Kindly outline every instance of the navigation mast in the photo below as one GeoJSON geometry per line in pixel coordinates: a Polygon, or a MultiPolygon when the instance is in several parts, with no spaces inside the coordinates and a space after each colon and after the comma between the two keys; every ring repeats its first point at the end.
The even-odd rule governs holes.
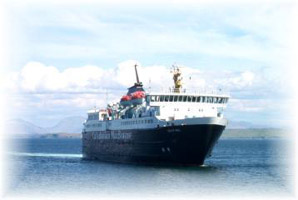
{"type": "Polygon", "coordinates": [[[170,71],[173,73],[174,87],[174,91],[175,93],[179,93],[181,92],[182,84],[182,80],[180,68],[176,65],[172,65],[173,71],[170,71]]]}

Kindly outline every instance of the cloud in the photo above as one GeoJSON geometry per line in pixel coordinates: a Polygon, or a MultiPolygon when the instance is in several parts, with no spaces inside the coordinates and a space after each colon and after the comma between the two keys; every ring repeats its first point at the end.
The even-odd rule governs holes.
{"type": "Polygon", "coordinates": [[[60,72],[56,67],[52,66],[45,66],[44,64],[37,62],[30,62],[22,68],[21,73],[15,74],[11,80],[15,81],[15,88],[22,92],[57,92],[62,91],[66,92],[70,91],[71,92],[80,91],[85,88],[92,87],[92,83],[97,80],[100,80],[103,74],[103,70],[101,68],[94,66],[86,66],[78,68],[70,68],[60,72]]]}
{"type": "MultiPolygon", "coordinates": [[[[140,60],[167,59],[172,63],[175,57],[181,59],[181,55],[193,55],[184,57],[183,61],[197,62],[199,56],[209,56],[210,60],[226,58],[230,60],[241,59],[240,63],[251,62],[260,62],[274,66],[284,62],[289,53],[288,47],[292,45],[291,40],[293,26],[292,22],[295,5],[288,2],[284,3],[277,1],[270,4],[257,2],[233,3],[228,3],[223,6],[219,6],[215,3],[206,3],[198,2],[181,6],[177,3],[170,4],[165,7],[156,3],[146,6],[140,4],[117,6],[107,3],[87,4],[83,6],[79,4],[63,4],[59,6],[49,3],[45,5],[37,4],[17,7],[12,4],[10,6],[13,24],[19,25],[19,32],[23,36],[16,37],[24,40],[20,49],[26,46],[20,54],[27,55],[27,58],[46,61],[50,59],[70,59],[75,63],[83,59],[88,61],[93,60],[105,60],[114,61],[118,58],[124,60],[128,58],[136,58],[140,60]]],[[[222,64],[229,65],[230,61],[222,64]]]]}
{"type": "MultiPolygon", "coordinates": [[[[145,87],[157,90],[167,90],[173,86],[172,76],[170,73],[170,67],[160,65],[142,66],[137,60],[130,60],[119,63],[117,67],[113,69],[95,66],[70,67],[61,71],[57,67],[51,66],[47,66],[39,62],[28,62],[19,72],[15,72],[8,75],[5,83],[10,91],[16,93],[21,93],[39,94],[43,93],[52,94],[63,93],[84,94],[105,93],[107,92],[117,94],[122,91],[125,92],[126,88],[131,86],[136,82],[134,66],[137,62],[139,76],[145,87]]],[[[207,89],[211,90],[224,89],[231,92],[242,94],[242,98],[246,95],[243,92],[248,92],[247,97],[261,93],[271,89],[272,84],[279,87],[283,88],[280,81],[282,77],[278,77],[272,80],[266,75],[267,71],[229,71],[225,70],[221,71],[215,71],[201,70],[181,65],[183,77],[183,87],[193,90],[202,90],[207,89]]],[[[279,89],[275,89],[275,93],[278,93],[279,89]]],[[[267,98],[272,97],[267,94],[267,98]]]]}
{"type": "MultiPolygon", "coordinates": [[[[170,67],[159,65],[143,66],[137,61],[133,60],[129,60],[118,64],[116,68],[112,69],[96,66],[89,65],[80,67],[70,67],[60,71],[56,66],[47,66],[39,62],[29,62],[18,72],[11,73],[6,79],[6,84],[13,92],[28,93],[84,93],[105,92],[106,90],[117,91],[124,90],[134,84],[136,80],[134,66],[137,62],[139,64],[138,69],[139,76],[145,87],[160,90],[167,90],[173,86],[172,76],[170,73],[170,67]]],[[[184,87],[194,90],[206,89],[211,89],[215,90],[219,88],[230,90],[234,90],[254,87],[258,84],[266,84],[266,77],[258,72],[246,71],[223,71],[219,72],[211,71],[205,71],[181,65],[181,69],[183,74],[183,83],[184,87]],[[265,79],[261,83],[259,79],[265,79]]]]}
{"type": "MultiPolygon", "coordinates": [[[[95,106],[100,107],[104,107],[107,103],[119,101],[120,97],[126,93],[128,87],[132,86],[136,82],[134,66],[137,62],[140,80],[143,82],[144,86],[147,91],[168,91],[173,85],[172,76],[170,72],[170,67],[162,65],[152,65],[144,66],[136,60],[128,60],[120,63],[114,69],[97,66],[70,67],[60,71],[56,66],[48,66],[39,62],[29,62],[19,71],[14,72],[7,75],[2,85],[6,85],[4,91],[9,94],[10,109],[21,118],[40,120],[40,116],[45,120],[58,118],[57,120],[66,116],[79,115],[85,116],[85,111],[95,106]]],[[[284,77],[271,74],[271,69],[251,70],[223,70],[219,71],[209,70],[202,70],[180,65],[182,71],[184,88],[190,91],[218,91],[219,88],[229,92],[231,99],[228,105],[228,115],[235,118],[234,120],[258,120],[265,115],[269,118],[268,113],[284,112],[286,111],[289,99],[285,92],[287,87],[284,83],[284,77]],[[245,113],[250,114],[247,117],[245,113]]],[[[272,114],[272,117],[277,116],[272,114]]]]}

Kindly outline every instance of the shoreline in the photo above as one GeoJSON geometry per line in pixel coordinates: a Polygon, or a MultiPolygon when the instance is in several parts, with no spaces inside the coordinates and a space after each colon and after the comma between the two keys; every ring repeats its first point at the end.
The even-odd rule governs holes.
{"type": "MultiPolygon", "coordinates": [[[[261,138],[259,139],[266,138],[287,138],[290,136],[291,130],[281,129],[265,128],[267,129],[226,129],[223,133],[221,137],[221,139],[244,138],[261,138]]],[[[45,134],[33,134],[27,135],[21,134],[23,135],[15,134],[11,135],[7,138],[17,139],[28,138],[50,139],[81,139],[82,137],[81,133],[49,133],[45,134]]]]}

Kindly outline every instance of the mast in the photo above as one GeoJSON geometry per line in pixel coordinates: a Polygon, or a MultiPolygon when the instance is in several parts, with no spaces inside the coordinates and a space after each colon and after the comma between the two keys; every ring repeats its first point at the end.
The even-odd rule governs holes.
{"type": "Polygon", "coordinates": [[[173,72],[172,70],[173,75],[174,85],[174,92],[176,93],[180,93],[181,91],[182,85],[182,81],[181,72],[179,67],[175,65],[171,66],[173,67],[173,72]]]}
{"type": "Polygon", "coordinates": [[[140,84],[137,70],[137,64],[134,65],[135,67],[136,78],[137,84],[140,84]]]}

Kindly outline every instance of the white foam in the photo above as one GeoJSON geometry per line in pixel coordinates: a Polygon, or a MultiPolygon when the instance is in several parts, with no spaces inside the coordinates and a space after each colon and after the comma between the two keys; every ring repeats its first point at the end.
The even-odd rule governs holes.
{"type": "Polygon", "coordinates": [[[9,155],[20,156],[37,157],[52,157],[69,158],[82,158],[82,154],[60,154],[44,153],[35,153],[19,152],[10,152],[6,153],[9,155]]]}

